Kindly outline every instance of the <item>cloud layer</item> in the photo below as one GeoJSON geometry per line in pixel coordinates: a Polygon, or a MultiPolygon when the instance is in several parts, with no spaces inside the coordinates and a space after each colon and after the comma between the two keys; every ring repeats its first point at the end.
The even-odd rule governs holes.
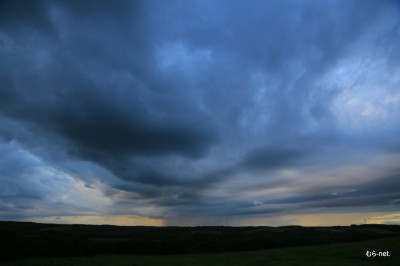
{"type": "Polygon", "coordinates": [[[80,3],[65,1],[42,1],[20,4],[3,0],[0,10],[0,218],[5,219],[49,219],[53,217],[94,217],[136,217],[151,224],[220,224],[229,219],[238,219],[242,225],[264,217],[335,212],[398,212],[400,195],[400,171],[398,165],[400,157],[400,60],[397,49],[400,43],[400,7],[397,1],[220,1],[205,3],[201,1],[121,1],[117,3],[106,1],[87,1],[80,3]]]}

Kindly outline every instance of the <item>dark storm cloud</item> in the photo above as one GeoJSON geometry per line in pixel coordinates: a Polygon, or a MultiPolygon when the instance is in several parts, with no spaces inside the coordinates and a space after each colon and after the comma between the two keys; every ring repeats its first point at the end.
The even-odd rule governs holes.
{"type": "Polygon", "coordinates": [[[246,169],[259,170],[264,170],[275,169],[289,166],[293,164],[300,157],[305,155],[305,151],[298,150],[298,149],[278,147],[267,147],[269,148],[260,149],[252,152],[246,156],[244,160],[241,164],[242,167],[246,169]]]}
{"type": "MultiPolygon", "coordinates": [[[[398,98],[397,61],[393,60],[399,39],[398,3],[391,1],[218,1],[210,3],[199,1],[121,1],[114,3],[107,1],[3,1],[0,6],[0,147],[18,157],[10,161],[22,163],[34,173],[31,178],[17,163],[2,162],[0,166],[1,184],[14,193],[12,200],[5,191],[0,198],[6,206],[27,196],[50,206],[68,206],[77,202],[69,201],[65,205],[54,195],[66,192],[57,183],[70,187],[78,187],[89,193],[101,192],[113,202],[117,210],[130,206],[129,212],[144,215],[154,215],[141,210],[149,206],[161,208],[172,216],[199,212],[205,215],[273,213],[304,208],[385,204],[397,198],[396,177],[387,177],[386,170],[394,167],[388,162],[376,180],[386,180],[389,185],[356,182],[354,192],[330,193],[347,186],[336,181],[324,187],[320,181],[326,172],[357,162],[385,155],[398,156],[398,98]],[[316,184],[307,190],[300,185],[313,177],[316,184]],[[273,189],[282,189],[291,195],[275,195],[273,189]],[[44,187],[40,184],[47,179],[58,180],[44,187]],[[385,64],[376,58],[385,58],[385,64]],[[386,88],[377,92],[376,87],[386,88]]],[[[104,212],[111,211],[109,205],[104,212]]]]}
{"type": "MultiPolygon", "coordinates": [[[[70,152],[84,159],[93,160],[112,168],[114,164],[120,165],[117,160],[125,161],[124,156],[164,154],[176,153],[195,158],[203,156],[210,145],[215,142],[216,135],[210,130],[211,126],[198,115],[195,122],[188,115],[197,111],[179,100],[180,95],[167,95],[163,93],[141,92],[139,87],[154,85],[152,79],[143,81],[143,70],[126,73],[131,78],[125,86],[121,80],[105,86],[84,75],[93,71],[93,75],[101,75],[102,68],[110,68],[108,64],[116,68],[109,69],[108,74],[120,75],[117,64],[124,68],[126,63],[126,54],[118,54],[118,50],[125,50],[128,43],[132,42],[132,62],[128,66],[136,70],[139,64],[144,70],[148,64],[146,57],[147,50],[136,43],[144,37],[125,38],[114,32],[115,23],[122,24],[126,27],[128,22],[136,23],[136,18],[131,19],[126,13],[128,1],[119,6],[110,8],[108,1],[93,8],[88,2],[81,5],[66,4],[61,2],[53,5],[64,7],[72,20],[72,26],[80,22],[92,27],[92,22],[85,17],[90,14],[92,20],[97,21],[111,31],[109,38],[118,38],[121,42],[107,44],[101,35],[97,36],[98,31],[82,32],[76,29],[78,35],[88,33],[77,47],[74,39],[62,41],[54,39],[57,46],[64,47],[66,51],[51,51],[52,42],[48,44],[54,60],[54,68],[46,70],[46,76],[38,80],[31,76],[30,69],[22,69],[30,80],[29,89],[35,93],[28,96],[26,88],[18,88],[18,77],[11,81],[12,74],[9,69],[3,69],[6,79],[2,87],[5,103],[2,109],[5,114],[32,124],[43,134],[55,134],[71,141],[70,152]],[[157,105],[159,114],[154,115],[146,104],[157,105]],[[100,40],[99,53],[94,53],[92,43],[100,40]],[[81,64],[87,64],[86,60],[92,69],[81,69],[81,64]],[[76,58],[70,58],[69,53],[75,54],[80,60],[76,62],[76,58]],[[105,12],[111,20],[102,20],[105,12]],[[151,103],[147,102],[145,97],[151,97],[151,103]],[[182,106],[182,110],[177,110],[177,105],[182,106]]],[[[139,34],[134,27],[124,33],[139,34]]],[[[158,84],[168,91],[170,84],[158,84]]]]}
{"type": "Polygon", "coordinates": [[[48,1],[23,1],[25,0],[17,2],[13,1],[2,1],[0,4],[0,29],[12,34],[16,28],[25,28],[23,27],[39,29],[48,33],[52,33],[54,29],[53,29],[51,21],[49,21],[48,12],[48,1]]]}
{"type": "Polygon", "coordinates": [[[64,135],[76,143],[78,147],[82,147],[81,151],[83,156],[87,155],[90,159],[102,153],[107,156],[111,155],[115,156],[127,154],[148,154],[179,153],[186,155],[195,157],[200,156],[204,153],[205,149],[213,140],[213,136],[194,124],[176,121],[165,121],[159,122],[151,116],[139,102],[135,101],[129,102],[134,107],[123,106],[123,100],[110,103],[104,94],[104,98],[96,99],[96,95],[80,95],[75,97],[81,100],[65,106],[53,119],[58,123],[55,127],[64,135]]]}

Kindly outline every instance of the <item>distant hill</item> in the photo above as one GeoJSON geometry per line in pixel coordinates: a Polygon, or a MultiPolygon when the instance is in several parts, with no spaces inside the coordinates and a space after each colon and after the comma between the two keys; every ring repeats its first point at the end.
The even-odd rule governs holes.
{"type": "Polygon", "coordinates": [[[200,253],[258,250],[276,248],[359,241],[400,235],[400,225],[391,225],[369,224],[347,226],[317,227],[286,226],[280,227],[237,227],[215,226],[185,227],[157,227],[135,226],[87,225],[75,225],[45,224],[25,222],[0,222],[0,256],[1,260],[40,257],[51,257],[82,256],[106,254],[148,254],[152,255],[200,253]]]}

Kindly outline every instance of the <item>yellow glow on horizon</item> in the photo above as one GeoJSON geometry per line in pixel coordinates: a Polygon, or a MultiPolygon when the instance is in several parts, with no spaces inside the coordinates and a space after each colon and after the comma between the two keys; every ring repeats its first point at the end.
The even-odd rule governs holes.
{"type": "MultiPolygon", "coordinates": [[[[336,213],[314,214],[296,215],[292,215],[284,216],[284,220],[293,222],[292,224],[307,226],[333,226],[337,225],[341,226],[345,226],[353,224],[375,223],[383,224],[388,221],[384,219],[376,219],[376,217],[384,217],[388,213],[378,213],[374,212],[372,213],[336,213]]],[[[400,218],[398,218],[397,222],[400,222],[400,218]]]]}
{"type": "Polygon", "coordinates": [[[400,224],[400,213],[394,213],[392,214],[387,214],[371,218],[371,223],[391,223],[400,224]]]}
{"type": "Polygon", "coordinates": [[[86,224],[101,225],[105,224],[109,225],[130,226],[164,226],[165,222],[161,219],[157,219],[145,217],[130,215],[103,216],[99,215],[82,215],[80,216],[63,216],[55,217],[57,216],[42,217],[38,217],[29,219],[29,221],[37,222],[42,223],[51,223],[74,224],[86,224]]]}
{"type": "Polygon", "coordinates": [[[282,226],[289,225],[312,226],[347,226],[353,224],[362,224],[366,223],[375,224],[383,224],[385,223],[400,224],[400,213],[390,212],[368,212],[352,213],[342,212],[342,213],[296,214],[284,215],[267,217],[245,218],[240,218],[232,219],[229,225],[236,226],[282,226]]]}
{"type": "Polygon", "coordinates": [[[204,218],[194,218],[187,222],[185,219],[173,222],[160,219],[130,215],[105,216],[97,215],[65,216],[58,216],[36,217],[28,219],[24,219],[24,221],[29,221],[43,223],[76,224],[86,224],[101,225],[103,224],[125,226],[167,226],[169,225],[184,226],[218,225],[239,226],[282,226],[289,225],[312,226],[347,226],[353,224],[384,224],[400,224],[400,212],[374,212],[348,213],[345,212],[341,213],[300,214],[296,214],[268,217],[262,217],[244,218],[234,217],[228,218],[222,223],[214,219],[208,220],[204,218]]]}

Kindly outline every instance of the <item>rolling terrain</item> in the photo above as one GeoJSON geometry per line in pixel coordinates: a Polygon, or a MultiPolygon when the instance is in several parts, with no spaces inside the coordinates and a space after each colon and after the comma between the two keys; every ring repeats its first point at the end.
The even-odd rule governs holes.
{"type": "Polygon", "coordinates": [[[15,222],[0,222],[0,255],[4,265],[170,265],[302,265],[305,261],[309,266],[312,261],[319,265],[332,265],[339,261],[347,265],[384,265],[399,265],[400,243],[400,225],[361,225],[326,227],[307,227],[295,226],[273,227],[227,227],[223,226],[203,227],[156,227],[93,225],[68,225],[15,222]],[[367,250],[379,252],[389,251],[390,257],[366,257],[367,250]]]}

